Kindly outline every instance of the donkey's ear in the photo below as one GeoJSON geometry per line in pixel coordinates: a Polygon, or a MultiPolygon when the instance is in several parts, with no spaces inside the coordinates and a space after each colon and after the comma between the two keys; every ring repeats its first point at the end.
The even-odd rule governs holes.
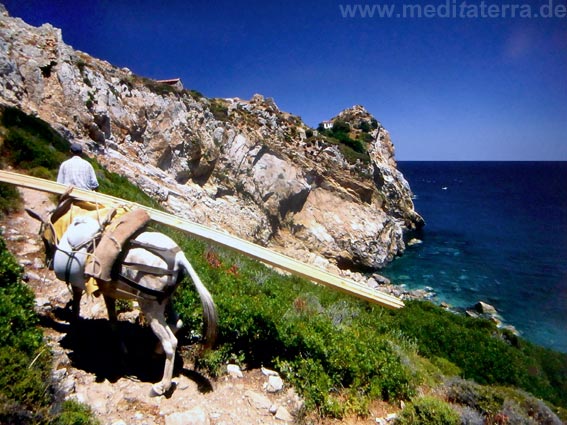
{"type": "Polygon", "coordinates": [[[27,208],[25,208],[25,210],[29,216],[41,222],[45,222],[45,221],[41,215],[40,215],[31,209],[27,208]]]}

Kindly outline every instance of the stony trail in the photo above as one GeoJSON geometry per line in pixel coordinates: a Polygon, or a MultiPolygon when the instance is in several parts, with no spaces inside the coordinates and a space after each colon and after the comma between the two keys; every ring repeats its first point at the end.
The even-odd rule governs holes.
{"type": "MultiPolygon", "coordinates": [[[[280,392],[272,393],[267,391],[269,377],[259,369],[228,373],[217,379],[211,379],[196,371],[184,355],[194,347],[179,347],[174,377],[175,390],[166,396],[150,397],[151,384],[161,378],[163,358],[155,353],[156,340],[149,329],[141,325],[138,310],[121,313],[114,334],[110,329],[103,300],[95,297],[83,297],[81,308],[81,323],[77,332],[70,332],[68,304],[72,293],[45,267],[43,244],[38,234],[39,223],[22,211],[3,218],[1,223],[4,237],[9,248],[24,268],[25,281],[36,293],[36,306],[46,340],[54,355],[53,374],[59,399],[72,398],[89,405],[103,425],[156,425],[199,424],[218,425],[241,424],[279,424],[294,423],[327,424],[333,423],[364,424],[376,423],[376,416],[385,416],[384,406],[378,406],[371,418],[353,418],[341,421],[299,417],[302,401],[288,384],[280,392]],[[116,335],[120,335],[122,343],[127,349],[126,355],[121,349],[116,335]]],[[[43,214],[53,208],[53,199],[45,193],[27,189],[20,189],[26,207],[43,214]]]]}

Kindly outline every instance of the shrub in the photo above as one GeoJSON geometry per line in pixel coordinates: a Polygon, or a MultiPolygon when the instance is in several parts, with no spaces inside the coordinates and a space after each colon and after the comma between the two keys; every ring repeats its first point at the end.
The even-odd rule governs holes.
{"type": "Polygon", "coordinates": [[[46,168],[46,167],[41,166],[39,167],[35,167],[31,169],[28,171],[29,175],[34,177],[41,178],[49,180],[56,180],[58,174],[54,171],[56,170],[46,168]]]}
{"type": "Polygon", "coordinates": [[[361,121],[359,125],[359,129],[363,132],[368,133],[371,131],[371,126],[369,122],[364,120],[362,121],[361,121]]]}
{"type": "Polygon", "coordinates": [[[62,404],[62,410],[52,422],[53,425],[99,425],[100,423],[94,416],[92,411],[88,406],[69,399],[62,404]]]}
{"type": "Polygon", "coordinates": [[[485,421],[484,417],[476,410],[467,406],[456,406],[457,411],[459,412],[462,425],[484,425],[485,421]]]}
{"type": "Polygon", "coordinates": [[[350,130],[350,126],[347,122],[339,120],[336,120],[333,124],[331,131],[335,134],[341,133],[348,134],[350,130]]]}
{"type": "Polygon", "coordinates": [[[450,405],[443,401],[433,397],[425,396],[417,399],[408,404],[402,411],[396,420],[395,424],[404,425],[416,424],[423,425],[427,424],[444,425],[457,425],[461,424],[460,416],[450,405]]]}
{"type": "Polygon", "coordinates": [[[179,90],[172,86],[168,84],[159,82],[155,80],[149,78],[141,77],[136,77],[142,84],[152,92],[160,96],[166,96],[170,94],[178,94],[179,90]]]}
{"type": "Polygon", "coordinates": [[[529,424],[541,424],[558,425],[562,423],[555,413],[542,401],[523,391],[507,387],[501,387],[483,386],[471,381],[456,378],[446,381],[446,394],[449,401],[468,407],[477,411],[491,423],[497,423],[500,418],[507,418],[508,423],[529,424]]]}
{"type": "Polygon", "coordinates": [[[4,149],[3,154],[8,157],[10,162],[16,164],[23,169],[28,169],[36,167],[57,168],[61,162],[65,159],[65,155],[48,146],[44,145],[43,140],[36,135],[20,128],[11,128],[7,133],[4,143],[4,149]]]}
{"type": "Polygon", "coordinates": [[[193,99],[198,100],[204,99],[205,97],[201,92],[192,89],[190,90],[185,89],[184,92],[188,93],[193,99]]]}
{"type": "Polygon", "coordinates": [[[563,406],[567,404],[567,355],[536,346],[518,337],[517,346],[509,345],[494,324],[487,320],[480,320],[450,313],[428,302],[415,301],[407,303],[404,309],[391,313],[396,324],[407,336],[416,340],[420,354],[430,359],[437,357],[445,358],[461,369],[463,378],[474,380],[480,384],[496,384],[520,387],[542,398],[563,406]]]}
{"type": "Polygon", "coordinates": [[[17,188],[13,185],[1,182],[0,183],[0,217],[5,214],[16,211],[21,205],[21,199],[17,188]]]}
{"type": "Polygon", "coordinates": [[[18,128],[37,138],[37,143],[56,150],[60,152],[68,152],[70,144],[46,122],[36,117],[26,114],[19,109],[14,107],[0,107],[0,113],[2,117],[0,121],[3,126],[7,128],[18,128]]]}
{"type": "Polygon", "coordinates": [[[37,319],[33,309],[34,303],[33,293],[22,283],[20,277],[21,269],[11,254],[7,251],[4,240],[0,237],[0,423],[27,423],[28,419],[39,418],[45,416],[50,400],[49,385],[50,363],[50,355],[43,343],[41,331],[36,327],[37,319]]]}
{"type": "Polygon", "coordinates": [[[90,414],[87,408],[76,403],[64,405],[61,419],[52,423],[51,406],[53,402],[50,377],[52,360],[50,351],[44,343],[41,330],[37,327],[38,319],[34,311],[34,294],[21,280],[21,268],[6,248],[4,239],[0,237],[0,424],[39,424],[46,423],[95,425],[96,421],[86,419],[90,414]],[[80,416],[79,411],[83,412],[80,416]]]}
{"type": "Polygon", "coordinates": [[[489,387],[482,386],[472,381],[464,380],[459,378],[455,378],[450,380],[446,383],[447,399],[452,402],[467,406],[476,410],[487,416],[495,414],[499,412],[504,401],[504,397],[489,387]]]}
{"type": "Polygon", "coordinates": [[[216,120],[225,122],[229,120],[228,109],[223,100],[219,99],[211,99],[209,108],[216,120]]]}
{"type": "MultiPolygon", "coordinates": [[[[369,313],[373,320],[364,311],[364,303],[311,284],[299,278],[283,276],[253,261],[220,249],[195,248],[195,244],[181,241],[181,245],[203,280],[211,290],[218,307],[220,320],[218,345],[215,352],[199,363],[216,374],[232,356],[237,356],[250,367],[264,366],[277,368],[303,396],[308,407],[324,415],[339,417],[349,412],[364,413],[369,401],[379,399],[393,400],[406,398],[414,394],[417,381],[410,369],[404,362],[406,349],[401,342],[394,344],[391,338],[384,337],[381,332],[367,327],[361,332],[361,321],[376,321],[375,309],[369,313]]],[[[183,320],[194,329],[201,326],[199,302],[194,292],[183,286],[176,295],[176,308],[183,320]]]]}

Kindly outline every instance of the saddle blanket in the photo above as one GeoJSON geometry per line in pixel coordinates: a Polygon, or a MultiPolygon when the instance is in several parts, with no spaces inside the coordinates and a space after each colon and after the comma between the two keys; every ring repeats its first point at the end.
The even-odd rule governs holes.
{"type": "Polygon", "coordinates": [[[121,252],[125,243],[139,230],[143,228],[150,220],[148,213],[140,208],[132,210],[128,207],[107,207],[100,204],[83,201],[73,200],[69,202],[64,202],[55,210],[50,219],[52,226],[45,229],[44,236],[47,240],[52,240],[56,243],[60,240],[76,217],[89,217],[97,221],[101,225],[102,235],[100,241],[89,258],[85,266],[86,283],[85,287],[88,294],[96,293],[99,288],[96,280],[110,281],[112,266],[121,252]]]}

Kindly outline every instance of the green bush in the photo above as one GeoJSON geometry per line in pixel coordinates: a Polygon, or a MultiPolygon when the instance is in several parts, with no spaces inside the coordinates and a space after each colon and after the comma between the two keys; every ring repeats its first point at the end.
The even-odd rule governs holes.
{"type": "Polygon", "coordinates": [[[16,108],[7,107],[0,111],[2,115],[1,123],[6,129],[4,140],[1,150],[2,157],[6,158],[10,164],[16,164],[21,169],[29,169],[37,167],[43,167],[55,170],[66,157],[64,153],[68,151],[70,144],[46,123],[39,119],[25,114],[16,108]]]}
{"type": "Polygon", "coordinates": [[[367,142],[373,138],[367,139],[368,134],[362,133],[361,138],[353,139],[349,136],[350,128],[350,124],[339,120],[335,122],[330,130],[325,130],[321,123],[317,129],[321,136],[323,136],[327,142],[334,144],[338,144],[346,160],[351,163],[355,163],[358,159],[364,163],[368,163],[370,159],[367,150],[367,142]]]}
{"type": "Polygon", "coordinates": [[[567,355],[536,346],[520,338],[516,338],[515,345],[509,343],[509,337],[488,320],[480,320],[450,313],[428,302],[415,301],[407,303],[405,308],[392,313],[395,324],[407,336],[416,340],[420,354],[428,358],[445,358],[462,370],[462,378],[471,379],[481,384],[495,384],[516,386],[561,406],[567,405],[567,355]]]}
{"type": "Polygon", "coordinates": [[[0,107],[1,123],[5,128],[15,128],[23,130],[37,138],[38,142],[46,146],[50,146],[57,151],[62,152],[68,152],[70,144],[46,122],[36,117],[26,114],[17,108],[11,107],[0,107]]]}
{"type": "Polygon", "coordinates": [[[211,99],[209,108],[216,120],[225,122],[229,120],[228,112],[228,108],[222,99],[211,99]]]}
{"type": "Polygon", "coordinates": [[[48,180],[56,180],[57,176],[57,173],[55,169],[49,169],[45,167],[41,166],[37,167],[35,167],[29,170],[28,169],[28,174],[31,176],[48,180]]]}
{"type": "Polygon", "coordinates": [[[56,151],[49,147],[42,144],[42,139],[35,135],[25,130],[12,128],[7,133],[4,143],[4,155],[9,157],[10,162],[16,164],[23,169],[28,169],[36,167],[57,168],[65,158],[64,154],[56,151]]]}
{"type": "Polygon", "coordinates": [[[64,402],[61,407],[62,411],[57,416],[51,423],[53,425],[99,425],[100,423],[94,416],[92,410],[87,406],[72,400],[64,402]]]}
{"type": "Polygon", "coordinates": [[[52,358],[50,350],[44,343],[41,329],[37,326],[38,319],[34,311],[34,294],[21,280],[21,268],[6,248],[4,239],[0,237],[0,423],[24,425],[51,423],[62,424],[96,424],[95,420],[89,419],[89,412],[84,406],[67,404],[63,406],[62,416],[54,422],[51,414],[53,399],[50,376],[51,372],[52,358]],[[83,413],[79,415],[80,408],[83,413]]]}
{"type": "Polygon", "coordinates": [[[396,420],[395,424],[402,425],[424,425],[428,424],[435,425],[461,425],[461,420],[459,414],[447,403],[437,398],[425,396],[417,399],[408,404],[402,411],[396,420]]]}
{"type": "Polygon", "coordinates": [[[447,399],[451,402],[474,410],[480,413],[482,417],[487,418],[489,423],[493,423],[499,417],[508,417],[508,423],[542,424],[559,425],[563,422],[557,416],[544,402],[521,390],[509,387],[483,386],[471,381],[454,378],[447,381],[445,386],[447,399]]]}
{"type": "Polygon", "coordinates": [[[6,214],[16,211],[21,205],[21,199],[18,191],[16,186],[6,183],[0,182],[0,217],[6,214]]]}
{"type": "Polygon", "coordinates": [[[42,335],[35,327],[37,319],[33,309],[34,303],[34,295],[28,287],[22,284],[20,279],[21,268],[7,249],[4,240],[0,238],[0,346],[17,348],[28,354],[34,354],[41,346],[42,335]]]}
{"type": "Polygon", "coordinates": [[[472,381],[456,378],[448,381],[446,384],[447,397],[449,401],[470,407],[478,411],[486,416],[497,414],[500,410],[505,399],[506,398],[490,387],[480,385],[472,381]]]}
{"type": "MultiPolygon", "coordinates": [[[[305,398],[307,406],[325,415],[340,417],[346,413],[367,413],[366,407],[371,400],[381,399],[392,400],[407,398],[415,393],[417,380],[409,366],[405,363],[407,347],[403,343],[365,326],[361,332],[361,321],[372,322],[376,320],[375,309],[365,312],[366,304],[343,295],[314,285],[299,278],[282,276],[258,263],[220,249],[194,249],[196,245],[181,241],[182,246],[201,277],[213,294],[219,310],[220,323],[219,340],[215,352],[199,363],[215,375],[234,356],[241,358],[250,367],[264,366],[277,368],[298,390],[305,398]]],[[[184,285],[176,295],[176,309],[190,329],[198,329],[201,325],[199,302],[194,292],[184,285]]]]}
{"type": "Polygon", "coordinates": [[[29,420],[33,421],[44,416],[51,400],[49,391],[50,361],[50,354],[43,343],[41,330],[37,326],[37,318],[33,310],[34,302],[34,295],[21,281],[21,269],[11,254],[7,251],[4,240],[0,237],[0,423],[25,423],[29,420]]]}

